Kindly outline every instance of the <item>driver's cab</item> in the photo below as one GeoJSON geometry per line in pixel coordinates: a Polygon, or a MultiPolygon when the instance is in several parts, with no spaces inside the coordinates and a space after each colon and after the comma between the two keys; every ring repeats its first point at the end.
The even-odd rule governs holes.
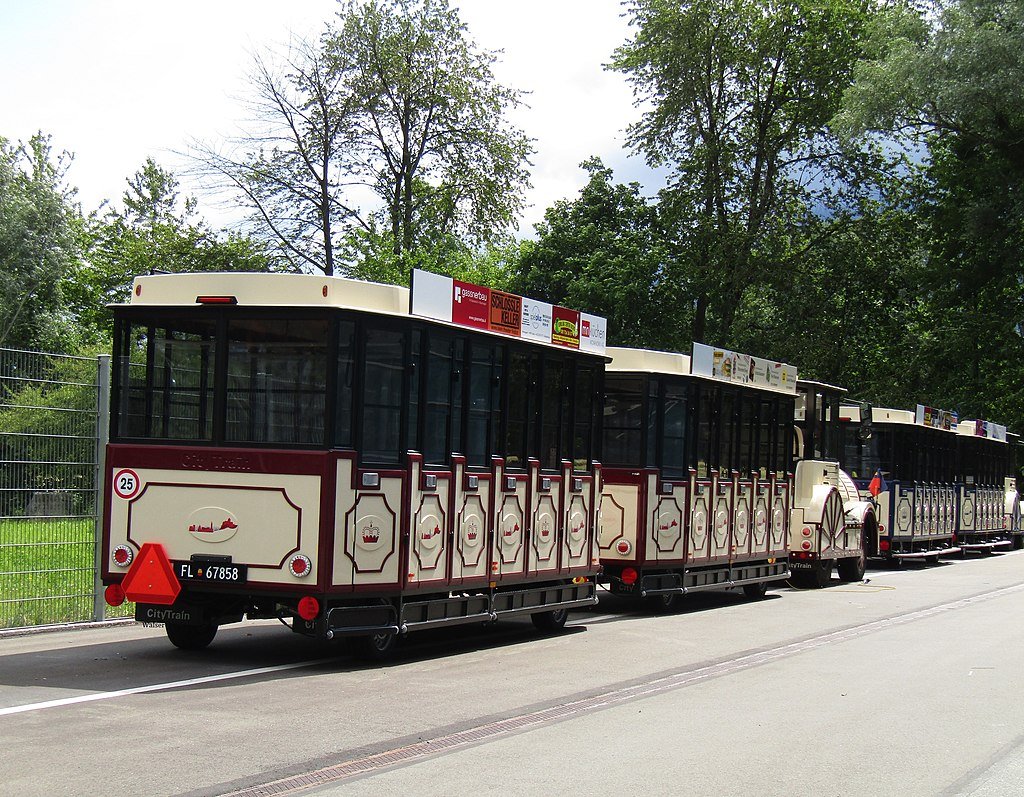
{"type": "Polygon", "coordinates": [[[794,471],[801,460],[839,462],[841,441],[839,404],[847,391],[843,388],[807,380],[798,380],[794,425],[795,432],[794,445],[794,471]]]}

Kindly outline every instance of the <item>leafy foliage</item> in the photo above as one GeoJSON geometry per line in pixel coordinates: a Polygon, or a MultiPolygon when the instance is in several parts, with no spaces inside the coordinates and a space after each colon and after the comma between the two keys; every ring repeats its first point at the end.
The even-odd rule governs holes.
{"type": "Polygon", "coordinates": [[[196,217],[196,201],[193,197],[180,198],[178,178],[149,158],[138,172],[127,180],[128,186],[122,197],[123,211],[108,208],[103,215],[95,214],[86,220],[86,259],[76,271],[66,287],[67,294],[85,328],[91,329],[96,342],[109,340],[111,322],[106,305],[127,301],[134,276],[158,272],[263,271],[268,269],[268,260],[261,246],[252,240],[236,233],[218,234],[196,217]]]}
{"type": "Polygon", "coordinates": [[[13,144],[0,136],[0,346],[19,348],[44,347],[52,351],[63,352],[73,348],[77,339],[63,296],[62,281],[80,259],[80,228],[73,190],[66,185],[65,176],[72,157],[67,153],[54,154],[50,137],[38,133],[26,143],[13,144]]]}
{"type": "Polygon", "coordinates": [[[537,226],[537,241],[525,246],[519,262],[519,274],[513,287],[521,293],[547,301],[587,310],[609,318],[609,339],[622,346],[677,347],[690,344],[678,336],[689,308],[681,301],[682,285],[670,268],[673,262],[658,207],[642,197],[639,184],[612,184],[613,173],[594,157],[581,164],[591,175],[576,201],[561,200],[545,212],[544,221],[537,226]]]}

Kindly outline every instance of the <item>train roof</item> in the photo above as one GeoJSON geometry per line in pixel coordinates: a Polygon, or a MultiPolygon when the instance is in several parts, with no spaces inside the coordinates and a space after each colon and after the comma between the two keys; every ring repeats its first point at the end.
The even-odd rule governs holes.
{"type": "Polygon", "coordinates": [[[504,334],[486,327],[465,325],[451,320],[412,312],[411,291],[408,287],[363,281],[344,277],[303,274],[281,274],[234,272],[206,272],[146,275],[135,277],[128,305],[114,305],[115,308],[130,306],[181,308],[194,307],[205,299],[217,300],[237,306],[252,307],[308,309],[312,308],[343,309],[396,317],[413,318],[457,329],[479,333],[507,340],[517,340],[561,351],[577,351],[582,354],[603,357],[602,351],[558,344],[533,337],[504,334]]]}
{"type": "Polygon", "coordinates": [[[179,306],[195,306],[201,297],[232,297],[239,305],[273,307],[324,307],[353,309],[393,315],[409,315],[409,289],[401,286],[379,284],[347,278],[300,274],[235,273],[163,274],[135,277],[130,305],[179,306]]]}
{"type": "Polygon", "coordinates": [[[692,357],[681,353],[608,346],[605,353],[612,361],[606,365],[606,373],[642,373],[685,377],[718,384],[730,384],[738,387],[794,396],[795,382],[778,386],[761,383],[745,382],[726,378],[716,377],[695,370],[692,357]]]}
{"type": "Polygon", "coordinates": [[[807,387],[827,390],[833,392],[838,392],[844,394],[849,391],[845,388],[813,380],[799,379],[797,383],[799,387],[807,387]]]}
{"type": "MultiPolygon", "coordinates": [[[[882,407],[872,407],[872,423],[910,426],[933,429],[940,432],[984,439],[992,439],[998,442],[1015,442],[1011,438],[1019,438],[1019,435],[1005,431],[1002,426],[992,425],[1007,437],[1007,441],[998,436],[978,433],[979,421],[975,419],[966,419],[959,422],[947,429],[918,422],[917,413],[910,410],[882,407]]],[[[843,404],[841,408],[841,420],[859,423],[862,417],[860,405],[843,404]]],[[[989,427],[987,423],[982,421],[983,428],[989,427]]]]}

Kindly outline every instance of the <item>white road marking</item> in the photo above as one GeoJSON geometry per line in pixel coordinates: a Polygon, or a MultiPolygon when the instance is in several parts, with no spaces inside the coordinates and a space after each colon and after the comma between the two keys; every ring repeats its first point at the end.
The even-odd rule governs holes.
{"type": "Polygon", "coordinates": [[[295,663],[272,666],[206,676],[178,681],[154,684],[113,691],[91,693],[72,697],[15,706],[0,709],[0,716],[4,716],[95,701],[107,700],[130,695],[190,687],[210,683],[251,677],[309,667],[332,662],[337,660],[328,658],[295,663]]]}

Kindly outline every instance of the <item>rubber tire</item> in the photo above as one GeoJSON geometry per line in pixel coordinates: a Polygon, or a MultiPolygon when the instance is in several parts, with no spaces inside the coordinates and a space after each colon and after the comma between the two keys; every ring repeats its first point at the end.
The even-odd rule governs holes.
{"type": "Polygon", "coordinates": [[[1024,535],[1014,534],[1012,537],[1012,543],[1011,550],[1020,550],[1024,549],[1024,535]]]}
{"type": "Polygon", "coordinates": [[[359,660],[369,662],[381,662],[387,660],[392,654],[397,646],[399,635],[391,633],[380,633],[353,637],[351,648],[353,655],[359,660]]]}
{"type": "Polygon", "coordinates": [[[555,632],[564,628],[568,619],[569,611],[564,609],[554,609],[531,614],[531,620],[534,626],[539,630],[543,632],[555,632]]]}
{"type": "Polygon", "coordinates": [[[755,601],[763,599],[766,595],[769,586],[768,582],[760,582],[756,583],[746,584],[742,586],[743,593],[746,598],[755,601]]]}
{"type": "Polygon", "coordinates": [[[837,564],[837,568],[840,581],[848,583],[863,581],[866,570],[866,551],[862,542],[861,554],[857,557],[851,557],[840,559],[837,564]]]}
{"type": "Polygon", "coordinates": [[[197,626],[167,623],[165,627],[166,634],[172,645],[183,650],[200,650],[206,648],[213,640],[219,628],[215,625],[201,625],[197,626]]]}
{"type": "Polygon", "coordinates": [[[645,605],[652,613],[665,614],[670,613],[679,609],[682,596],[680,593],[664,593],[666,594],[649,595],[644,598],[645,605]]]}

